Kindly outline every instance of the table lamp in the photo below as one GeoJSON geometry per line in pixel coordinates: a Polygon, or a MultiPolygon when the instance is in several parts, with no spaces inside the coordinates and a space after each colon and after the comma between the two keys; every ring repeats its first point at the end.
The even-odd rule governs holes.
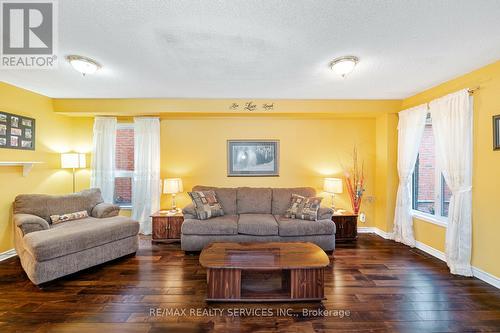
{"type": "Polygon", "coordinates": [[[331,194],[332,196],[332,208],[335,213],[334,198],[335,194],[338,194],[343,192],[343,188],[342,179],[338,178],[325,178],[324,181],[324,191],[331,194]]]}
{"type": "Polygon", "coordinates": [[[62,153],[61,156],[61,168],[65,169],[70,168],[68,169],[72,169],[73,179],[73,193],[75,193],[75,170],[81,168],[86,168],[86,155],[82,153],[62,153]]]}
{"type": "Polygon", "coordinates": [[[172,207],[171,212],[177,211],[177,209],[175,199],[176,194],[179,193],[183,192],[183,187],[182,180],[179,178],[168,178],[164,180],[163,194],[171,194],[172,196],[172,207]]]}

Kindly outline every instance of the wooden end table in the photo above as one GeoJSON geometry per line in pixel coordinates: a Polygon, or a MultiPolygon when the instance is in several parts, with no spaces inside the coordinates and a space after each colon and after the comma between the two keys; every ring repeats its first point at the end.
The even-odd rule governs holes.
{"type": "Polygon", "coordinates": [[[160,211],[152,215],[152,242],[176,242],[180,241],[181,233],[181,228],[184,218],[182,211],[174,214],[163,213],[160,211]]]}
{"type": "Polygon", "coordinates": [[[207,296],[206,301],[215,302],[253,302],[258,301],[265,302],[278,301],[282,302],[293,301],[320,301],[324,299],[324,270],[330,263],[329,259],[325,252],[315,244],[303,242],[288,243],[284,242],[252,243],[226,243],[222,242],[209,244],[200,254],[200,264],[207,269],[207,296]]]}
{"type": "Polygon", "coordinates": [[[336,242],[340,242],[357,241],[357,225],[358,215],[351,213],[344,213],[342,214],[333,214],[332,220],[336,226],[336,233],[335,238],[336,242]]]}

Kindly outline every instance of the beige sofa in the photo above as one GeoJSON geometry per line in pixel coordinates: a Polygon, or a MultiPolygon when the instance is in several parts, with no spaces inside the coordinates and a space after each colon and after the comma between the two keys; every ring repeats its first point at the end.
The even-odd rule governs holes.
{"type": "Polygon", "coordinates": [[[283,216],[291,203],[292,193],[308,197],[315,196],[315,190],[309,187],[287,188],[252,188],[248,187],[230,188],[221,188],[205,186],[195,186],[192,191],[199,191],[214,190],[226,215],[219,217],[211,218],[207,220],[198,220],[192,203],[183,209],[184,217],[181,232],[181,248],[185,251],[199,251],[212,242],[312,242],[328,252],[335,250],[335,225],[332,221],[333,212],[331,208],[321,207],[318,213],[318,221],[310,221],[287,218],[283,216]]]}
{"type": "Polygon", "coordinates": [[[138,247],[137,235],[139,230],[139,223],[127,217],[118,216],[119,207],[115,205],[104,203],[99,189],[89,189],[78,193],[59,196],[36,194],[30,194],[20,195],[15,198],[13,220],[15,227],[15,247],[23,268],[31,281],[37,285],[105,262],[117,258],[136,252],[138,247]],[[87,210],[89,217],[83,219],[52,224],[50,219],[51,215],[70,213],[87,210]]]}

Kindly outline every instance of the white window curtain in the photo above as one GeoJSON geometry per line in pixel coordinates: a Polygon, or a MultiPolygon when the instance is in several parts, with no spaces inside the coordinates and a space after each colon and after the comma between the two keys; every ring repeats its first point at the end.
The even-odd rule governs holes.
{"type": "Polygon", "coordinates": [[[472,136],[473,116],[471,98],[467,90],[463,90],[433,101],[429,104],[431,113],[436,146],[437,163],[442,168],[444,178],[452,193],[450,201],[446,234],[446,260],[452,274],[457,274],[467,276],[472,276],[471,262],[472,202],[472,136]]]}
{"type": "Polygon", "coordinates": [[[100,188],[104,201],[109,203],[113,203],[114,197],[114,180],[115,160],[116,128],[117,120],[113,117],[96,117],[94,121],[93,132],[92,165],[91,163],[91,188],[100,188]]]}
{"type": "Polygon", "coordinates": [[[413,219],[411,213],[412,206],[411,193],[411,177],[414,170],[419,148],[424,130],[428,111],[426,105],[421,105],[416,107],[399,112],[398,133],[398,158],[397,165],[398,169],[399,181],[394,221],[393,237],[395,241],[400,242],[412,247],[416,246],[413,231],[413,219]]]}
{"type": "Polygon", "coordinates": [[[151,219],[150,215],[160,209],[161,182],[160,177],[160,122],[158,118],[144,117],[134,118],[134,158],[135,162],[132,189],[132,218],[140,222],[140,233],[147,235],[151,234],[152,230],[151,219]]]}

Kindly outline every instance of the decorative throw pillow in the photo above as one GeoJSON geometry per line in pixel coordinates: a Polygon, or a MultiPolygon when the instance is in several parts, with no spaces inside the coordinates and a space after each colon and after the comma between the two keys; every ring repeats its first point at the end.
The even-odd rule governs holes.
{"type": "Polygon", "coordinates": [[[320,197],[304,197],[293,193],[290,205],[285,214],[285,217],[297,219],[308,220],[316,221],[318,217],[318,212],[322,198],[320,197]]]}
{"type": "Polygon", "coordinates": [[[51,215],[50,218],[53,224],[74,220],[81,219],[88,217],[88,212],[86,211],[80,211],[78,212],[70,213],[59,215],[51,215]]]}
{"type": "Polygon", "coordinates": [[[225,215],[221,205],[218,200],[216,195],[214,191],[196,191],[194,192],[187,192],[190,196],[195,207],[196,214],[199,220],[205,220],[210,218],[225,215]]]}

